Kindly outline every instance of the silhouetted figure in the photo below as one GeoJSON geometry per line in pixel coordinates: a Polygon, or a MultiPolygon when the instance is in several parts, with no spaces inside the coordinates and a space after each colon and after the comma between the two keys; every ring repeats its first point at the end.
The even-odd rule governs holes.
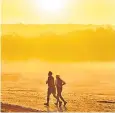
{"type": "Polygon", "coordinates": [[[48,81],[47,79],[46,84],[48,84],[48,88],[47,97],[47,103],[44,103],[44,105],[49,106],[49,102],[50,96],[52,93],[53,95],[56,99],[58,99],[59,104],[60,107],[62,103],[60,100],[59,100],[56,95],[56,90],[54,80],[54,76],[53,78],[52,73],[53,72],[49,71],[48,76],[48,81]]]}
{"type": "Polygon", "coordinates": [[[60,98],[64,103],[64,107],[67,103],[64,99],[61,94],[62,93],[62,89],[63,85],[67,84],[61,79],[59,75],[56,75],[56,80],[55,84],[57,88],[57,103],[54,104],[58,105],[59,99],[60,98]]]}

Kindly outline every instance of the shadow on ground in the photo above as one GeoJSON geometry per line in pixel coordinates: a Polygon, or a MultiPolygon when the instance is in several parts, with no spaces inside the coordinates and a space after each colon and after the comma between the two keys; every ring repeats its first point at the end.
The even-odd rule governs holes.
{"type": "Polygon", "coordinates": [[[102,103],[106,103],[111,104],[109,103],[114,104],[115,104],[115,102],[111,101],[98,101],[96,102],[102,103]]]}

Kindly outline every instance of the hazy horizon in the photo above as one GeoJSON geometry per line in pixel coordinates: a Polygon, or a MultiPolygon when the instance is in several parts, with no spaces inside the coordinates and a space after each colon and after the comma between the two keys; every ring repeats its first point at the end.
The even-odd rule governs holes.
{"type": "MultiPolygon", "coordinates": [[[[1,62],[0,60],[1,68],[1,98],[2,96],[1,105],[1,112],[28,112],[32,111],[59,112],[93,112],[115,112],[115,0],[0,0],[1,8],[0,29],[1,41],[0,39],[1,47],[1,62]],[[54,94],[55,85],[53,80],[56,80],[56,75],[60,75],[61,79],[67,83],[61,89],[57,88],[56,95],[60,96],[61,92],[65,100],[61,107],[53,104],[57,101],[50,97],[49,107],[44,106],[44,104],[48,98],[47,92],[54,94]],[[48,75],[48,71],[52,71],[54,79],[47,82],[54,84],[51,88],[46,85],[46,80],[49,80],[48,75]],[[63,105],[67,101],[65,108],[63,105]]],[[[59,81],[59,87],[61,84],[59,81]]]]}
{"type": "Polygon", "coordinates": [[[115,30],[110,26],[103,26],[83,25],[65,25],[61,24],[57,25],[27,25],[20,24],[16,25],[2,25],[2,38],[1,42],[2,46],[2,60],[20,61],[23,60],[38,59],[43,61],[56,62],[98,62],[115,61],[115,50],[114,46],[115,38],[115,30]]]}

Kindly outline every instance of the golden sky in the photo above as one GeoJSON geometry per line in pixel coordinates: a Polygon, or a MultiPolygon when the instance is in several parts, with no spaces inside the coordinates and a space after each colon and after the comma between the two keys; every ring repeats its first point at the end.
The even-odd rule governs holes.
{"type": "Polygon", "coordinates": [[[90,24],[115,24],[115,0],[2,0],[2,23],[24,23],[31,24],[52,23],[57,23],[55,24],[63,23],[90,24]]]}

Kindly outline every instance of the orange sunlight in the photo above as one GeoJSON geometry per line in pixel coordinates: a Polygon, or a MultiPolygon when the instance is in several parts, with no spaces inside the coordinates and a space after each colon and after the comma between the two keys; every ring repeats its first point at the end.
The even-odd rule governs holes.
{"type": "Polygon", "coordinates": [[[15,23],[34,24],[65,24],[69,23],[76,24],[114,24],[115,26],[115,4],[115,0],[9,0],[3,0],[2,3],[2,23],[15,23]],[[26,5],[26,9],[25,7],[26,5]]]}
{"type": "Polygon", "coordinates": [[[115,0],[2,0],[1,15],[2,24],[1,25],[0,34],[2,35],[0,39],[1,43],[1,85],[1,111],[4,112],[73,112],[115,112],[115,0]],[[49,95],[53,94],[53,96],[49,95]]]}

